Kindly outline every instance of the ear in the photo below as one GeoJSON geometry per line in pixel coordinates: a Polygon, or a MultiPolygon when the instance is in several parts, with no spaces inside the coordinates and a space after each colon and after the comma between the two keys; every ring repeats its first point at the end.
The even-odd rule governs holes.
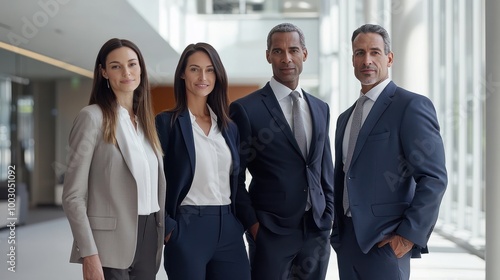
{"type": "Polygon", "coordinates": [[[391,67],[393,63],[393,54],[394,56],[393,52],[389,52],[387,56],[388,56],[388,60],[387,67],[391,67]]]}
{"type": "Polygon", "coordinates": [[[101,73],[102,76],[106,79],[108,79],[109,78],[107,74],[105,69],[103,68],[102,67],[100,63],[99,65],[99,69],[101,73]]]}
{"type": "Polygon", "coordinates": [[[305,62],[307,60],[308,54],[307,48],[304,48],[303,51],[303,62],[305,62]]]}
{"type": "Polygon", "coordinates": [[[269,64],[271,64],[270,53],[270,51],[268,50],[266,50],[266,60],[267,60],[269,64]]]}

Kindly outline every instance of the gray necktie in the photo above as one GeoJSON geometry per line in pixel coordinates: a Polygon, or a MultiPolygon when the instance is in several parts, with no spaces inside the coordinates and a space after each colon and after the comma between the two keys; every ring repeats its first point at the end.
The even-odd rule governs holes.
{"type": "MultiPolygon", "coordinates": [[[[292,111],[293,119],[293,124],[292,126],[294,135],[304,158],[307,158],[307,140],[306,136],[305,129],[303,114],[302,110],[300,108],[300,104],[301,100],[299,92],[295,91],[291,91],[290,95],[293,101],[292,111]]],[[[305,210],[308,211],[311,207],[311,202],[309,193],[308,191],[307,201],[305,210]]]]}
{"type": "Polygon", "coordinates": [[[349,203],[347,185],[347,175],[350,164],[352,159],[353,153],[362,123],[363,105],[369,98],[363,95],[358,100],[352,116],[351,128],[350,129],[349,139],[347,153],[345,163],[343,167],[343,171],[345,172],[344,181],[343,204],[345,214],[348,215],[350,214],[349,207],[349,203]]]}
{"type": "Polygon", "coordinates": [[[301,151],[305,159],[307,155],[307,142],[304,122],[303,113],[300,109],[300,96],[298,91],[292,91],[291,95],[293,102],[292,112],[293,118],[293,132],[299,147],[301,151]]]}

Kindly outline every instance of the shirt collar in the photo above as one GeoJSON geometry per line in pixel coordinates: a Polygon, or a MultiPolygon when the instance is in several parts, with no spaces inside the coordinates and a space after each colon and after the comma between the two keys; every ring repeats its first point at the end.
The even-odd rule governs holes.
{"type": "MultiPolygon", "coordinates": [[[[374,102],[376,101],[382,92],[389,83],[390,83],[391,79],[387,78],[371,89],[364,95],[368,97],[368,98],[374,102]]],[[[360,96],[362,96],[363,94],[360,90],[360,96]]]]}
{"type": "MultiPolygon", "coordinates": [[[[210,116],[212,120],[212,124],[216,124],[218,119],[216,114],[215,114],[211,108],[207,103],[206,105],[208,108],[210,116]]],[[[191,112],[188,107],[188,109],[192,125],[196,120],[196,118],[191,112]]],[[[213,128],[213,125],[212,126],[213,128]]]]}
{"type": "MultiPolygon", "coordinates": [[[[280,101],[284,98],[288,96],[293,90],[292,90],[284,85],[276,81],[274,77],[272,77],[270,81],[270,85],[278,101],[280,101]]],[[[300,97],[303,98],[303,94],[299,83],[294,90],[300,92],[299,93],[300,97]]]]}

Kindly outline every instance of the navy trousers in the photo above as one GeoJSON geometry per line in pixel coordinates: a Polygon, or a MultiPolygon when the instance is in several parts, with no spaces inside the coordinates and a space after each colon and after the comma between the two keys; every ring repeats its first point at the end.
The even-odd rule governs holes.
{"type": "Polygon", "coordinates": [[[176,217],[177,225],[164,249],[164,265],[169,280],[236,280],[250,280],[249,262],[243,239],[243,227],[231,212],[230,205],[225,206],[181,206],[176,217]]]}
{"type": "Polygon", "coordinates": [[[408,280],[410,273],[410,262],[411,252],[398,259],[389,244],[379,248],[375,245],[366,255],[362,252],[356,240],[356,236],[351,218],[344,216],[344,227],[341,241],[339,246],[335,248],[339,270],[340,279],[345,280],[408,280]]]}
{"type": "Polygon", "coordinates": [[[274,233],[261,224],[255,241],[249,233],[247,233],[253,280],[320,280],[325,279],[330,256],[330,247],[329,240],[330,230],[322,231],[318,229],[313,220],[312,212],[306,212],[300,225],[297,229],[290,229],[290,233],[285,235],[274,233]]]}

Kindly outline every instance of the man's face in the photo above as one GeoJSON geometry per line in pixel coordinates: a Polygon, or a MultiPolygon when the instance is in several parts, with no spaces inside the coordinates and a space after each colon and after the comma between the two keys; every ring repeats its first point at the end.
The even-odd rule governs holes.
{"type": "Polygon", "coordinates": [[[355,76],[361,82],[362,88],[362,92],[365,93],[382,81],[388,78],[388,68],[391,67],[393,60],[393,53],[391,52],[385,55],[384,48],[384,42],[382,36],[376,33],[360,33],[354,40],[352,43],[353,54],[352,59],[355,76]]]}
{"type": "Polygon", "coordinates": [[[291,89],[295,89],[297,86],[299,81],[299,77],[302,71],[302,64],[307,58],[307,49],[301,47],[299,35],[297,32],[277,32],[272,35],[270,48],[266,52],[267,61],[272,65],[273,75],[277,81],[291,89]]]}

